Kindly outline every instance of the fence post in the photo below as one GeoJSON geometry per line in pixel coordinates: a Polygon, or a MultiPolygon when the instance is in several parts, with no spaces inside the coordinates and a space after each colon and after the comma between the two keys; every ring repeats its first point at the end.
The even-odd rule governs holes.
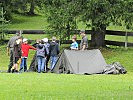
{"type": "Polygon", "coordinates": [[[125,39],[125,47],[127,50],[128,44],[128,35],[126,30],[125,39]]]}
{"type": "Polygon", "coordinates": [[[20,30],[20,36],[22,36],[23,30],[20,30]]]}

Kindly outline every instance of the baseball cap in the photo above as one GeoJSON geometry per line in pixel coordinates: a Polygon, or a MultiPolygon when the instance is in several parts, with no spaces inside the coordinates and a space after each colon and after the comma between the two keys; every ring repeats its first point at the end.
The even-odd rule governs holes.
{"type": "Polygon", "coordinates": [[[85,33],[85,30],[81,30],[80,33],[81,35],[81,33],[85,33]]]}
{"type": "Polygon", "coordinates": [[[28,41],[28,39],[24,38],[23,41],[24,42],[28,41]]]}
{"type": "Polygon", "coordinates": [[[43,40],[42,38],[43,42],[47,43],[48,42],[48,38],[44,38],[43,40]]]}

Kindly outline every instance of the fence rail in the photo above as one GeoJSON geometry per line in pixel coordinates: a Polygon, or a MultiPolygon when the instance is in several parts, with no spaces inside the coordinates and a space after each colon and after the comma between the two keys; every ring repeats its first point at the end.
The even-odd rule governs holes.
{"type": "MultiPolygon", "coordinates": [[[[123,42],[117,41],[105,40],[106,45],[123,46],[128,47],[133,47],[133,43],[129,43],[128,41],[128,37],[131,36],[133,36],[133,32],[118,31],[106,30],[106,35],[122,36],[124,37],[125,35],[125,41],[123,42]]],[[[5,33],[11,34],[15,34],[17,32],[21,32],[23,34],[45,34],[47,33],[43,30],[9,30],[4,32],[7,32],[5,33]]],[[[66,40],[61,42],[64,44],[69,44],[73,42],[70,40],[66,40]]],[[[74,33],[78,33],[81,31],[79,30],[74,30],[70,32],[74,33]]],[[[90,30],[86,30],[86,32],[85,30],[86,34],[90,34],[93,32],[90,30]]],[[[80,43],[80,40],[79,40],[76,42],[80,43]]]]}

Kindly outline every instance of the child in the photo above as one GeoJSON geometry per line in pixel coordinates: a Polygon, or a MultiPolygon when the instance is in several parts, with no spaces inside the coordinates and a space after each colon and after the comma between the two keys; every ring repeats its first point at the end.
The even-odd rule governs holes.
{"type": "Polygon", "coordinates": [[[25,72],[27,69],[27,62],[28,54],[30,49],[35,50],[36,50],[36,48],[28,44],[28,39],[24,38],[23,41],[22,45],[21,43],[22,55],[22,59],[20,67],[20,71],[24,70],[23,71],[25,72]]]}
{"type": "Polygon", "coordinates": [[[78,43],[76,41],[77,38],[75,34],[72,38],[72,42],[73,42],[71,45],[70,49],[73,50],[78,50],[78,43]]]}
{"type": "Polygon", "coordinates": [[[37,54],[38,68],[38,73],[39,73],[43,72],[44,74],[44,69],[46,61],[46,58],[48,53],[44,44],[43,43],[42,39],[41,41],[37,41],[38,45],[37,43],[37,54]]]}
{"type": "Polygon", "coordinates": [[[14,44],[14,50],[13,48],[14,52],[13,51],[14,55],[14,62],[15,60],[14,65],[12,69],[12,73],[17,72],[18,72],[18,67],[19,61],[21,58],[21,49],[22,37],[18,37],[18,38],[14,44]]]}
{"type": "Polygon", "coordinates": [[[50,44],[50,58],[51,62],[50,60],[51,64],[51,72],[52,70],[55,66],[56,63],[58,59],[58,55],[60,50],[59,49],[59,45],[56,41],[56,37],[52,37],[52,42],[50,44]]]}

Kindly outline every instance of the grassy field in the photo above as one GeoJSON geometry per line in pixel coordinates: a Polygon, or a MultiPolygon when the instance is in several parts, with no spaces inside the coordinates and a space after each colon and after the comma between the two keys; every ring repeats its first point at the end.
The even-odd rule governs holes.
{"type": "MultiPolygon", "coordinates": [[[[101,51],[105,59],[108,64],[118,61],[127,69],[128,73],[125,75],[77,75],[57,74],[53,74],[49,73],[45,74],[40,74],[31,72],[29,73],[14,74],[0,73],[1,78],[0,79],[0,99],[3,100],[55,100],[132,100],[133,96],[133,63],[132,65],[133,59],[132,61],[133,55],[133,48],[128,48],[128,50],[123,49],[125,48],[117,47],[111,47],[107,49],[101,49],[101,51]]],[[[4,46],[0,46],[0,70],[6,70],[8,65],[9,59],[9,58],[6,54],[6,45],[2,45],[4,46]]],[[[28,60],[28,67],[30,63],[34,54],[34,51],[30,51],[30,54],[28,60]]],[[[62,45],[61,49],[62,47],[68,47],[68,45],[62,45]]]]}
{"type": "MultiPolygon", "coordinates": [[[[119,62],[127,69],[128,73],[124,75],[81,75],[55,74],[51,73],[39,74],[34,72],[17,74],[0,73],[0,100],[132,100],[133,98],[133,48],[129,48],[126,50],[125,48],[121,47],[109,46],[109,48],[102,48],[101,51],[107,63],[110,64],[114,62],[119,62]]],[[[14,21],[13,19],[12,25],[9,26],[9,29],[45,29],[47,24],[45,17],[39,16],[30,17],[24,16],[20,16],[15,14],[13,15],[14,21]]],[[[6,44],[2,44],[4,45],[0,45],[0,70],[4,71],[8,69],[7,68],[9,62],[9,58],[6,53],[6,44]]],[[[25,33],[24,37],[29,39],[32,40],[41,39],[45,37],[52,38],[47,35],[26,35],[25,33]]],[[[106,38],[107,40],[124,41],[124,37],[116,36],[108,36],[107,34],[106,38]]],[[[29,53],[28,62],[28,67],[34,55],[35,51],[30,51],[29,53]]],[[[118,30],[123,30],[124,28],[112,26],[111,26],[107,29],[118,30]]],[[[84,23],[79,23],[79,29],[84,29],[84,23]]],[[[70,46],[68,45],[63,45],[62,44],[61,49],[68,47],[70,46]]],[[[133,42],[133,37],[129,37],[129,42],[133,42]]],[[[9,39],[12,35],[7,35],[5,39],[9,39]]],[[[82,38],[78,36],[78,40],[82,38]]],[[[90,36],[87,37],[90,39],[90,36]]]]}
{"type": "MultiPolygon", "coordinates": [[[[44,14],[39,15],[35,16],[30,16],[22,15],[14,14],[12,15],[13,19],[14,20],[10,21],[10,26],[9,24],[8,29],[13,30],[31,30],[29,29],[34,30],[34,29],[37,30],[43,30],[47,29],[47,25],[48,25],[46,17],[46,15],[44,14]]],[[[109,30],[114,30],[125,31],[125,27],[123,26],[118,26],[110,24],[111,25],[106,28],[109,30]]],[[[78,29],[88,29],[90,28],[86,28],[86,24],[84,22],[80,22],[78,21],[77,23],[78,29]]],[[[126,30],[129,31],[131,30],[126,30]]]]}
{"type": "Polygon", "coordinates": [[[3,100],[132,100],[133,96],[133,76],[132,78],[133,73],[129,73],[125,75],[93,75],[89,76],[81,75],[75,75],[59,74],[61,75],[55,74],[48,74],[28,73],[24,73],[22,74],[0,74],[1,77],[0,82],[0,90],[1,88],[0,95],[0,99],[3,100]]]}

